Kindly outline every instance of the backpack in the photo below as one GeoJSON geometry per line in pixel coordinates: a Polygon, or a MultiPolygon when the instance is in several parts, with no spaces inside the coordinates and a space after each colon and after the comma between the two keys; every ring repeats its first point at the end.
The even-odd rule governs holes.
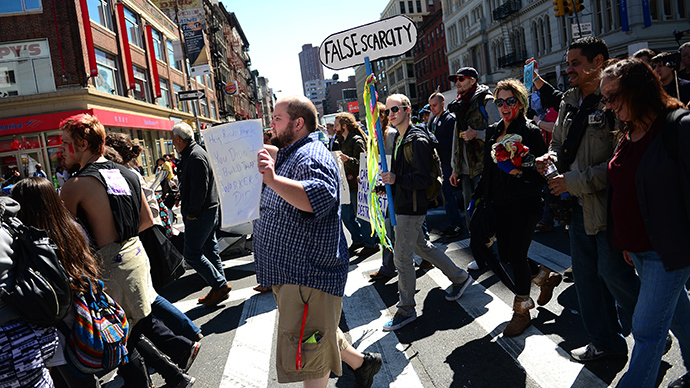
{"type": "MultiPolygon", "coordinates": [[[[430,143],[429,146],[432,154],[431,169],[430,173],[432,180],[432,184],[425,189],[426,198],[429,202],[430,208],[435,208],[444,204],[444,199],[442,195],[443,175],[441,162],[436,149],[431,143],[432,139],[427,136],[430,143]]],[[[411,142],[407,143],[403,148],[405,160],[406,160],[408,164],[412,164],[413,158],[413,152],[411,142]]]]}
{"type": "Polygon", "coordinates": [[[127,361],[127,341],[130,330],[125,313],[121,306],[103,291],[104,285],[101,280],[96,280],[97,291],[94,295],[89,278],[89,293],[74,293],[74,307],[75,321],[71,332],[63,322],[57,327],[67,338],[67,345],[65,349],[65,356],[72,370],[80,376],[114,369],[122,363],[127,361]]]}
{"type": "Polygon", "coordinates": [[[2,228],[11,238],[11,244],[0,251],[0,255],[8,255],[13,263],[10,275],[0,287],[0,297],[2,301],[9,305],[20,318],[29,323],[44,327],[54,326],[64,318],[68,311],[71,303],[72,295],[68,275],[56,254],[57,247],[51,242],[46,231],[24,225],[19,219],[6,212],[6,205],[18,207],[17,203],[9,198],[4,197],[0,203],[0,214],[2,218],[2,228]]]}

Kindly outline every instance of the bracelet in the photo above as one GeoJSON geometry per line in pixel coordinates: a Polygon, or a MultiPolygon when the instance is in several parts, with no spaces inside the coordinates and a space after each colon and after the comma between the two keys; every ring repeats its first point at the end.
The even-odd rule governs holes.
{"type": "Polygon", "coordinates": [[[539,119],[536,124],[537,124],[538,127],[540,127],[540,123],[543,121],[540,119],[539,119]]]}

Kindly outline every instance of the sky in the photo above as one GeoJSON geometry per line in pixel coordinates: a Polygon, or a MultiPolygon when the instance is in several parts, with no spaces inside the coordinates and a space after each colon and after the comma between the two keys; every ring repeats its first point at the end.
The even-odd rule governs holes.
{"type": "MultiPolygon", "coordinates": [[[[293,95],[303,95],[299,58],[299,54],[304,44],[319,46],[324,39],[332,34],[379,20],[381,13],[389,2],[385,0],[351,0],[339,2],[324,0],[279,1],[275,0],[219,0],[229,12],[234,12],[249,43],[249,53],[251,60],[251,69],[258,71],[260,76],[266,77],[277,98],[293,95]]],[[[346,81],[348,76],[354,76],[353,68],[335,71],[324,67],[324,77],[329,79],[337,72],[341,81],[346,81]]]]}

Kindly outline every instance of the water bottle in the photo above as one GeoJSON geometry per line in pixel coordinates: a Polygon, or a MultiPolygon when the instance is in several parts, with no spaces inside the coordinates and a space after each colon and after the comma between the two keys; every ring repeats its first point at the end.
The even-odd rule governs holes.
{"type": "MultiPolygon", "coordinates": [[[[547,168],[545,176],[547,180],[549,180],[559,175],[558,169],[556,168],[555,164],[551,158],[549,158],[547,162],[547,168]]],[[[563,199],[570,197],[570,193],[569,192],[565,192],[560,195],[560,198],[563,199]]]]}

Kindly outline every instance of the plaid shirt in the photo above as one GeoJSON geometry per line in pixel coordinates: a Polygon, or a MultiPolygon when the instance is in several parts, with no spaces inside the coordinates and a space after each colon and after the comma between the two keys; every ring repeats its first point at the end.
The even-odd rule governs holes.
{"type": "Polygon", "coordinates": [[[275,174],[299,181],[304,188],[312,206],[313,213],[304,212],[291,205],[268,186],[263,187],[260,205],[260,218],[254,222],[254,243],[257,281],[263,286],[271,286],[281,284],[295,284],[314,288],[336,296],[343,296],[347,275],[349,259],[346,240],[342,229],[339,200],[340,181],[338,169],[334,158],[319,140],[317,134],[313,133],[280,150],[279,149],[275,165],[275,174]]]}

